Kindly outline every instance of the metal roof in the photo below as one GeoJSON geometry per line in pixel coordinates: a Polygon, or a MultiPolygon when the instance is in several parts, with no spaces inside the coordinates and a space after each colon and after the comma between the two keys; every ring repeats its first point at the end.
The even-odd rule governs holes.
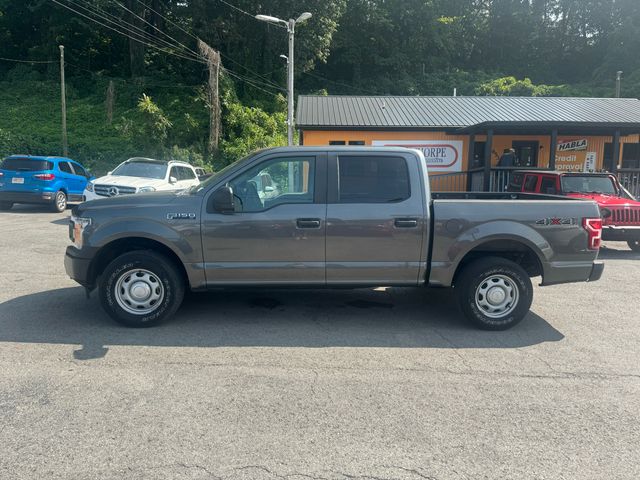
{"type": "Polygon", "coordinates": [[[390,96],[325,96],[301,95],[298,99],[296,119],[298,127],[303,129],[358,128],[434,129],[438,128],[470,130],[468,127],[483,125],[488,126],[513,125],[534,126],[552,125],[604,127],[640,128],[640,99],[602,98],[530,97],[464,97],[390,96]]]}

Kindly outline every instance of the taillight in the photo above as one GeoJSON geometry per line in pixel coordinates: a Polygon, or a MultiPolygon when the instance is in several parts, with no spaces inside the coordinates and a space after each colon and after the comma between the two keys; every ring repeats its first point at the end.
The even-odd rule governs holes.
{"type": "Polygon", "coordinates": [[[587,231],[588,235],[588,248],[592,250],[597,250],[600,248],[602,239],[602,218],[583,218],[583,228],[587,231]]]}
{"type": "Polygon", "coordinates": [[[35,174],[34,177],[35,178],[42,180],[49,181],[54,179],[55,177],[55,175],[50,173],[45,173],[47,174],[35,174]]]}

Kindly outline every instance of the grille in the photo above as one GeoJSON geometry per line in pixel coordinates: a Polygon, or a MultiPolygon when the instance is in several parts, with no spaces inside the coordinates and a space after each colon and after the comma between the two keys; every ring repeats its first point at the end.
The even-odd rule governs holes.
{"type": "Polygon", "coordinates": [[[635,208],[618,208],[612,209],[612,219],[614,224],[640,224],[640,208],[635,208]]]}
{"type": "Polygon", "coordinates": [[[122,195],[135,194],[137,188],[133,187],[114,185],[107,185],[96,184],[94,187],[95,194],[106,197],[117,196],[110,194],[110,189],[115,187],[118,191],[117,195],[122,195]]]}

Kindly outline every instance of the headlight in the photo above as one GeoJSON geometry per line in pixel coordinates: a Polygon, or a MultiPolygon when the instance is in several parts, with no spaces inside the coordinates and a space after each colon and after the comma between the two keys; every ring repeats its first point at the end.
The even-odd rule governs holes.
{"type": "Polygon", "coordinates": [[[71,240],[78,249],[81,249],[83,245],[83,234],[86,228],[92,224],[91,218],[76,217],[72,215],[70,218],[70,234],[71,240]]]}
{"type": "Polygon", "coordinates": [[[92,182],[87,182],[86,187],[85,187],[88,192],[94,192],[94,186],[92,182]]]}
{"type": "Polygon", "coordinates": [[[150,186],[146,186],[144,187],[140,187],[137,191],[137,193],[152,192],[157,190],[154,187],[150,186]]]}

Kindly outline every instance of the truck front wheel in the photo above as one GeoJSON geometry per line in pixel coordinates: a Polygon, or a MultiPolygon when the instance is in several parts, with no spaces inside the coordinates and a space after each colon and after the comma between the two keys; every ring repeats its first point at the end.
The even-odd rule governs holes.
{"type": "Polygon", "coordinates": [[[113,260],[106,268],[100,278],[99,289],[101,303],[106,312],[117,322],[130,327],[147,327],[154,326],[173,315],[182,303],[185,290],[185,283],[182,276],[174,264],[164,256],[148,250],[139,250],[126,253],[113,260]]]}
{"type": "Polygon", "coordinates": [[[532,303],[533,293],[531,281],[526,271],[516,263],[500,257],[489,257],[476,260],[466,266],[458,275],[454,286],[454,290],[462,311],[469,320],[479,328],[487,330],[505,330],[517,324],[526,316],[532,303]]]}

